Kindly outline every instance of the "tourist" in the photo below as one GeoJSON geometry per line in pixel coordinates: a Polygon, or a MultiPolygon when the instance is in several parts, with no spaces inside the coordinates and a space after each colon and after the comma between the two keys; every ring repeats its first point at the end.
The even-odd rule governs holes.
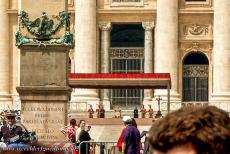
{"type": "Polygon", "coordinates": [[[76,136],[75,136],[77,128],[76,124],[76,120],[75,119],[71,119],[69,123],[70,124],[60,129],[61,132],[66,135],[66,139],[67,141],[71,141],[73,143],[77,142],[76,141],[76,136]]]}
{"type": "Polygon", "coordinates": [[[79,146],[80,150],[80,153],[83,154],[89,154],[90,146],[90,144],[89,143],[85,143],[85,141],[90,141],[91,139],[90,134],[89,136],[89,132],[91,128],[92,127],[88,125],[88,126],[85,127],[85,129],[82,129],[79,135],[80,147],[79,146]],[[81,143],[82,142],[84,143],[81,143]]]}
{"type": "Polygon", "coordinates": [[[147,131],[142,131],[141,136],[142,139],[144,136],[144,145],[143,154],[150,154],[150,145],[148,140],[149,134],[149,132],[147,131]]]}
{"type": "Polygon", "coordinates": [[[122,137],[122,153],[127,154],[140,154],[141,143],[141,139],[139,131],[136,127],[132,125],[133,123],[133,121],[131,117],[129,116],[124,116],[123,119],[124,125],[127,127],[124,130],[122,137]]]}
{"type": "Polygon", "coordinates": [[[76,141],[78,145],[80,143],[79,138],[80,132],[83,130],[85,130],[85,124],[86,124],[85,120],[80,120],[78,125],[78,129],[76,131],[76,141]]]}
{"type": "Polygon", "coordinates": [[[230,154],[230,118],[226,112],[216,107],[212,106],[207,106],[205,107],[185,107],[178,110],[170,113],[165,117],[155,122],[150,130],[149,141],[153,149],[154,154],[230,154]]]}

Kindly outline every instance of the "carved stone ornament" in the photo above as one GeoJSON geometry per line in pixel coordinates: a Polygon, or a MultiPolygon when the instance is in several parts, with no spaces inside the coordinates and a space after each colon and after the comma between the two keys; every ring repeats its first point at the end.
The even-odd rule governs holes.
{"type": "Polygon", "coordinates": [[[104,31],[108,31],[111,30],[111,22],[101,21],[103,22],[99,22],[99,28],[104,31]]]}
{"type": "Polygon", "coordinates": [[[23,28],[25,27],[28,32],[32,35],[36,37],[34,38],[29,38],[25,36],[24,37],[18,28],[15,35],[16,37],[16,46],[19,46],[27,44],[34,45],[45,45],[43,46],[50,45],[64,45],[68,47],[73,48],[74,43],[73,36],[70,31],[70,22],[69,18],[70,18],[69,14],[65,11],[59,12],[59,16],[53,16],[54,20],[55,18],[57,22],[56,26],[54,23],[55,23],[53,19],[49,19],[45,12],[42,13],[42,15],[41,19],[39,18],[35,19],[34,21],[30,21],[28,15],[29,14],[24,11],[20,11],[22,12],[19,14],[20,19],[19,28],[21,27],[23,28]],[[58,32],[61,27],[65,26],[65,31],[63,36],[59,38],[55,38],[51,39],[49,38],[57,32],[58,32]]]}
{"type": "Polygon", "coordinates": [[[153,21],[149,21],[147,22],[142,22],[142,25],[146,32],[147,31],[151,31],[154,27],[154,22],[153,21]]]}
{"type": "Polygon", "coordinates": [[[144,48],[111,48],[110,53],[110,57],[113,58],[123,58],[134,59],[139,58],[137,59],[142,58],[144,58],[144,48]]]}
{"type": "Polygon", "coordinates": [[[209,31],[209,29],[207,25],[192,24],[188,25],[184,25],[184,35],[208,35],[209,31]]]}

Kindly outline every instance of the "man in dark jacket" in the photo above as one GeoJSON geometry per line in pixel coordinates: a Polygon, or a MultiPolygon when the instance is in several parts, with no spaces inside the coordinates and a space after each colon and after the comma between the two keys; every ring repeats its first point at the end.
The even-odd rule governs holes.
{"type": "Polygon", "coordinates": [[[22,127],[15,125],[16,121],[15,119],[16,115],[15,113],[7,113],[6,117],[7,117],[8,124],[7,125],[3,125],[0,130],[0,140],[2,141],[3,138],[3,142],[9,145],[10,144],[15,143],[19,143],[20,141],[20,136],[22,135],[23,131],[22,132],[22,127]]]}

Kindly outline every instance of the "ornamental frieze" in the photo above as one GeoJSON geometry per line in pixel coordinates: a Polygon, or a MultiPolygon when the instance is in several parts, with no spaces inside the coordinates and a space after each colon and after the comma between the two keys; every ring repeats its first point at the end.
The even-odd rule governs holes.
{"type": "Polygon", "coordinates": [[[144,58],[144,48],[111,48],[110,51],[110,57],[112,58],[127,59],[144,58]]]}
{"type": "Polygon", "coordinates": [[[186,77],[208,77],[208,65],[184,65],[183,68],[183,76],[186,77]]]}

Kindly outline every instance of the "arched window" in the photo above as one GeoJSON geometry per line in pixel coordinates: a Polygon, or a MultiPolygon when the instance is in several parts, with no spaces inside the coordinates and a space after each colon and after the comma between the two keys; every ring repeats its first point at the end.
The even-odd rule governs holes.
{"type": "Polygon", "coordinates": [[[195,101],[208,101],[208,69],[209,63],[207,58],[203,53],[199,52],[192,52],[185,57],[183,63],[183,100],[184,102],[195,101]]]}

